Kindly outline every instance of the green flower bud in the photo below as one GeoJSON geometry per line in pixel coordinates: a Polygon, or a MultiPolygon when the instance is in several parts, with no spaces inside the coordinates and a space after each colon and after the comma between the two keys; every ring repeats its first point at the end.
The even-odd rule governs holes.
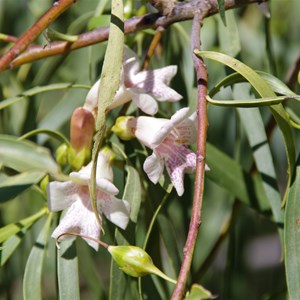
{"type": "Polygon", "coordinates": [[[150,274],[154,274],[159,276],[173,283],[176,283],[176,281],[170,278],[162,272],[154,265],[152,260],[150,256],[142,249],[138,247],[134,246],[109,246],[107,250],[111,253],[112,257],[120,268],[123,271],[127,274],[134,277],[139,277],[144,276],[150,274]]]}
{"type": "Polygon", "coordinates": [[[128,126],[128,123],[129,121],[134,119],[134,117],[130,116],[120,116],[122,117],[118,117],[114,125],[111,130],[120,138],[124,140],[129,140],[133,138],[134,138],[134,128],[130,126],[128,126]]]}
{"type": "Polygon", "coordinates": [[[72,168],[77,171],[81,169],[82,167],[83,166],[90,161],[91,155],[90,149],[84,148],[79,151],[75,149],[72,147],[70,147],[68,153],[68,161],[72,168]]]}
{"type": "Polygon", "coordinates": [[[48,175],[47,175],[41,180],[40,185],[40,187],[42,191],[46,194],[46,190],[47,184],[48,184],[50,180],[48,175]]]}
{"type": "Polygon", "coordinates": [[[57,149],[55,154],[57,163],[62,166],[67,164],[68,162],[68,146],[65,144],[61,144],[57,149]]]}

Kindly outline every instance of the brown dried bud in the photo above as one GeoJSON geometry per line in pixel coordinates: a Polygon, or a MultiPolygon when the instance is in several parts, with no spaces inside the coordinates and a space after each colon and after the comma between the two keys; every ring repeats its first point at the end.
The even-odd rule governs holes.
{"type": "Polygon", "coordinates": [[[79,151],[85,148],[90,148],[92,142],[95,126],[95,120],[93,115],[90,111],[85,109],[81,107],[79,107],[74,110],[71,120],[70,133],[70,141],[71,145],[74,150],[79,151]]]}

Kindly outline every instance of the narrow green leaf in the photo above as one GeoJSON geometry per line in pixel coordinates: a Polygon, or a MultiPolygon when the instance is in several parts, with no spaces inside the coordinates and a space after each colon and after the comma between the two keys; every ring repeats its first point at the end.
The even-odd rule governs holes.
{"type": "Polygon", "coordinates": [[[12,176],[0,176],[1,179],[0,184],[0,203],[12,199],[32,185],[37,183],[45,176],[45,172],[42,172],[35,171],[31,172],[25,172],[18,175],[12,176]]]}
{"type": "Polygon", "coordinates": [[[18,233],[25,228],[29,227],[30,226],[39,219],[47,213],[48,213],[48,208],[46,207],[42,209],[37,213],[31,216],[21,220],[18,222],[7,225],[1,228],[0,229],[0,243],[1,243],[9,238],[14,235],[18,233]]]}
{"type": "Polygon", "coordinates": [[[2,267],[8,260],[20,244],[23,238],[26,233],[31,227],[32,226],[28,226],[26,227],[25,227],[15,235],[14,235],[9,238],[1,245],[0,252],[0,266],[2,267]]]}
{"type": "Polygon", "coordinates": [[[77,255],[76,244],[74,239],[68,239],[60,244],[60,248],[57,255],[57,272],[59,295],[59,299],[71,299],[73,300],[80,299],[79,283],[79,279],[78,260],[77,255]]]}
{"type": "MultiPolygon", "coordinates": [[[[242,75],[254,88],[258,92],[262,98],[275,97],[275,95],[268,83],[253,70],[247,66],[236,59],[221,53],[215,52],[194,50],[195,54],[202,57],[215,60],[219,62],[228,66],[242,75]]],[[[289,176],[288,187],[291,181],[291,177],[293,174],[295,163],[296,154],[295,153],[295,145],[292,130],[289,121],[289,117],[287,113],[281,104],[280,104],[270,106],[273,115],[279,127],[284,138],[288,161],[288,172],[289,176]]]]}
{"type": "Polygon", "coordinates": [[[284,230],[285,250],[285,259],[286,277],[289,295],[289,299],[298,299],[300,294],[300,229],[300,155],[298,158],[298,165],[296,169],[296,173],[287,199],[285,214],[285,226],[284,230]]]}
{"type": "Polygon", "coordinates": [[[23,296],[24,300],[30,300],[34,299],[37,300],[42,299],[42,289],[41,285],[42,281],[42,277],[43,263],[47,245],[49,238],[49,232],[52,218],[52,214],[49,215],[35,243],[31,251],[26,264],[24,276],[23,281],[23,296]]]}
{"type": "Polygon", "coordinates": [[[20,141],[15,137],[4,135],[0,135],[0,164],[10,167],[19,171],[30,171],[34,170],[52,174],[56,175],[60,172],[58,166],[51,156],[49,150],[33,143],[28,141],[20,141]]]}
{"type": "MultiPolygon", "coordinates": [[[[247,109],[237,108],[238,114],[246,133],[255,161],[257,169],[262,176],[264,189],[270,203],[275,221],[279,224],[283,222],[283,211],[281,208],[281,194],[279,193],[276,174],[270,147],[268,141],[260,111],[258,108],[251,108],[247,109]]],[[[236,86],[233,91],[234,97],[237,98],[241,98],[244,96],[249,96],[246,92],[248,91],[240,86],[236,86]]],[[[278,227],[281,238],[283,233],[282,228],[278,227]]]]}
{"type": "Polygon", "coordinates": [[[123,58],[124,36],[124,28],[123,5],[123,0],[112,0],[112,4],[110,26],[110,31],[107,49],[105,54],[103,66],[101,75],[98,99],[98,108],[97,123],[96,128],[99,130],[105,122],[105,114],[106,108],[110,105],[119,86],[120,78],[120,74],[122,66],[123,58]]]}
{"type": "Polygon", "coordinates": [[[253,99],[249,99],[235,100],[237,99],[231,100],[219,100],[213,99],[208,96],[206,98],[208,102],[214,105],[220,106],[235,107],[249,108],[252,107],[267,106],[274,105],[280,103],[281,103],[286,100],[295,100],[300,101],[300,96],[281,96],[265,98],[253,99]]]}
{"type": "Polygon", "coordinates": [[[141,187],[140,177],[139,174],[136,169],[131,166],[127,166],[126,168],[127,172],[127,177],[124,192],[123,198],[129,202],[131,207],[130,218],[131,221],[136,224],[137,223],[137,219],[140,208],[142,196],[141,193],[142,192],[141,187]]]}
{"type": "MultiPolygon", "coordinates": [[[[285,85],[287,84],[284,83],[276,77],[268,73],[256,70],[255,72],[265,80],[273,91],[277,94],[289,96],[295,96],[296,94],[285,85]]],[[[234,84],[244,82],[246,82],[246,79],[240,73],[236,72],[229,75],[224,78],[213,87],[210,91],[209,95],[212,97],[217,93],[219,92],[222,87],[226,88],[227,87],[234,84]]]]}
{"type": "Polygon", "coordinates": [[[106,108],[110,105],[119,86],[123,58],[124,36],[124,27],[123,4],[123,0],[112,0],[111,17],[108,44],[105,55],[103,65],[100,81],[100,84],[98,94],[98,110],[96,124],[97,132],[92,154],[92,159],[93,163],[92,167],[91,176],[90,192],[91,196],[92,207],[100,227],[101,225],[101,220],[99,219],[96,202],[96,176],[97,158],[103,141],[106,125],[106,108]]]}
{"type": "Polygon", "coordinates": [[[226,22],[225,9],[224,0],[217,0],[218,4],[218,5],[220,16],[224,24],[224,26],[226,26],[226,22]]]}
{"type": "MultiPolygon", "coordinates": [[[[262,121],[257,122],[257,118],[261,121],[261,117],[259,111],[256,111],[255,115],[250,116],[250,114],[254,112],[254,108],[240,111],[240,115],[245,127],[250,145],[253,149],[257,168],[262,175],[264,180],[264,187],[272,208],[275,220],[281,223],[282,221],[282,213],[278,200],[281,199],[276,182],[276,175],[271,156],[271,153],[267,141],[267,139],[262,121]],[[249,115],[245,117],[247,113],[249,115]],[[260,124],[258,129],[258,123],[260,124]]],[[[196,55],[206,58],[212,59],[228,66],[241,74],[254,88],[258,92],[262,98],[275,97],[275,94],[265,80],[260,77],[256,72],[236,59],[228,56],[221,53],[195,50],[196,55]]],[[[280,129],[284,139],[288,162],[288,172],[289,176],[288,181],[288,187],[290,186],[291,178],[293,174],[295,163],[295,147],[292,129],[291,128],[288,115],[281,104],[279,104],[270,106],[271,111],[280,129]]]]}
{"type": "Polygon", "coordinates": [[[37,87],[35,87],[26,91],[19,95],[11,98],[0,101],[0,110],[8,107],[9,106],[14,104],[22,100],[26,97],[33,96],[42,93],[50,91],[66,89],[71,88],[79,88],[88,89],[91,87],[87,85],[76,84],[66,83],[59,83],[57,84],[53,84],[45,86],[37,87]]]}

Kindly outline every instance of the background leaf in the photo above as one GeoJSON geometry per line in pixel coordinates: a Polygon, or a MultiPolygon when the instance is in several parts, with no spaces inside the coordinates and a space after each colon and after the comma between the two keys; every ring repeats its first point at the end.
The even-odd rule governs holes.
{"type": "Polygon", "coordinates": [[[4,202],[11,199],[15,197],[22,192],[32,185],[37,183],[45,176],[45,172],[40,172],[34,171],[32,172],[24,172],[18,175],[12,176],[7,176],[3,174],[0,174],[0,202],[4,202]]]}
{"type": "Polygon", "coordinates": [[[285,227],[284,231],[285,249],[285,254],[287,283],[289,294],[290,299],[297,299],[300,294],[300,258],[299,254],[300,248],[300,155],[298,158],[298,164],[292,186],[291,186],[289,194],[286,205],[285,218],[285,227]]]}
{"type": "Polygon", "coordinates": [[[37,300],[42,299],[42,273],[44,261],[44,258],[46,250],[49,237],[49,232],[52,218],[52,214],[49,214],[47,219],[33,247],[31,251],[26,264],[23,282],[23,294],[24,300],[30,300],[35,299],[37,300]]]}
{"type": "Polygon", "coordinates": [[[30,226],[48,212],[48,210],[47,208],[43,208],[37,213],[31,216],[21,220],[18,222],[4,226],[5,227],[0,228],[0,243],[1,243],[19,232],[24,228],[26,228],[30,226]]]}
{"type": "Polygon", "coordinates": [[[59,173],[59,169],[56,163],[51,156],[49,150],[45,148],[38,146],[32,142],[26,141],[21,141],[14,137],[4,135],[0,135],[0,164],[13,168],[19,171],[30,171],[35,170],[42,171],[46,173],[57,174],[59,173]]]}
{"type": "Polygon", "coordinates": [[[75,239],[70,238],[60,243],[60,248],[57,252],[57,273],[59,292],[59,299],[80,299],[79,285],[79,277],[78,262],[75,239]]]}

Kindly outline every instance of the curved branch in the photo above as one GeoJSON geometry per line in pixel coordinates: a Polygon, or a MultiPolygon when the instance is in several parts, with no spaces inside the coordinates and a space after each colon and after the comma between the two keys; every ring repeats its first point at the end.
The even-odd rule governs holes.
{"type": "Polygon", "coordinates": [[[8,51],[4,55],[0,57],[0,72],[6,69],[15,58],[26,49],[30,44],[32,42],[39,36],[42,31],[46,28],[58,17],[77,0],[59,0],[54,3],[52,7],[29,29],[24,33],[8,51]]]}
{"type": "MultiPolygon", "coordinates": [[[[178,2],[174,7],[171,14],[167,16],[162,16],[158,13],[154,14],[149,14],[139,17],[134,17],[126,21],[124,30],[125,34],[128,34],[151,28],[156,30],[159,26],[165,28],[176,22],[178,22],[193,19],[195,11],[205,11],[205,17],[218,13],[218,7],[217,0],[209,0],[205,1],[201,0],[192,0],[189,2],[178,2]]],[[[21,65],[51,56],[68,53],[68,52],[108,40],[109,28],[107,27],[103,27],[98,29],[79,35],[78,40],[72,43],[68,42],[54,42],[49,44],[46,48],[41,46],[33,46],[29,49],[21,54],[12,61],[7,68],[14,68],[21,65]]],[[[229,9],[260,2],[262,0],[225,0],[225,9],[229,9]]]]}

